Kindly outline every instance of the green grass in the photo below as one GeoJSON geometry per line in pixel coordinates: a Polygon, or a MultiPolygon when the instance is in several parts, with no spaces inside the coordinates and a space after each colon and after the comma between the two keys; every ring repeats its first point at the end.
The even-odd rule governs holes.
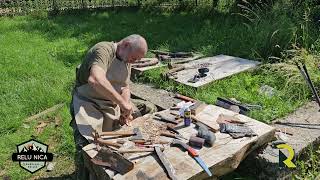
{"type": "Polygon", "coordinates": [[[293,176],[293,179],[297,180],[300,179],[316,179],[316,177],[320,177],[320,162],[319,164],[320,158],[320,146],[310,146],[306,153],[307,157],[310,157],[307,159],[300,159],[296,162],[298,169],[297,173],[293,176]]]}
{"type": "MultiPolygon", "coordinates": [[[[31,176],[19,167],[17,163],[11,162],[11,155],[15,150],[15,145],[30,139],[35,133],[34,128],[38,121],[47,120],[55,116],[60,116],[62,120],[61,126],[55,127],[51,122],[40,135],[35,138],[50,145],[49,150],[55,153],[62,161],[73,156],[74,147],[71,128],[68,126],[70,119],[67,105],[70,100],[70,93],[75,76],[75,68],[81,61],[89,47],[100,41],[116,41],[132,33],[137,33],[146,37],[150,49],[160,49],[174,51],[194,51],[209,55],[226,54],[246,58],[266,61],[268,56],[274,55],[278,50],[273,48],[278,44],[282,48],[288,47],[292,41],[292,35],[297,27],[296,23],[284,14],[280,15],[278,20],[271,17],[253,25],[243,25],[248,22],[238,16],[224,13],[217,13],[213,15],[198,13],[150,13],[133,10],[127,10],[75,12],[71,14],[63,14],[53,17],[43,15],[0,18],[0,51],[1,57],[0,66],[1,72],[0,81],[1,85],[0,96],[0,159],[0,175],[9,176],[13,179],[23,179],[47,174],[43,171],[31,176]],[[65,107],[58,112],[30,123],[30,128],[26,129],[22,127],[24,119],[34,114],[61,102],[66,103],[65,107]],[[279,33],[273,33],[280,29],[279,33]]],[[[278,117],[284,116],[308,100],[310,94],[305,84],[297,84],[293,90],[285,86],[286,78],[276,73],[263,70],[243,73],[217,82],[197,91],[193,90],[164,81],[158,77],[161,70],[149,72],[143,79],[156,84],[160,87],[181,92],[212,104],[217,96],[234,97],[246,103],[258,103],[264,106],[264,110],[253,112],[250,116],[267,122],[278,117]],[[278,91],[274,97],[269,98],[258,93],[258,89],[261,84],[265,84],[275,87],[278,91]]],[[[56,175],[72,172],[72,160],[62,165],[70,168],[71,170],[64,172],[62,167],[57,167],[56,175]]]]}
{"type": "Polygon", "coordinates": [[[255,104],[260,105],[264,108],[261,110],[254,110],[248,115],[260,121],[269,122],[277,118],[282,117],[291,112],[304,103],[308,101],[309,90],[302,84],[294,85],[294,89],[285,86],[286,80],[278,74],[264,73],[259,69],[255,71],[244,72],[220,81],[215,82],[201,88],[195,89],[169,81],[164,81],[160,76],[161,72],[165,71],[165,69],[160,70],[148,71],[145,76],[139,80],[143,82],[149,82],[155,84],[157,87],[171,91],[175,91],[183,94],[203,101],[212,104],[216,103],[216,98],[219,97],[236,98],[236,99],[249,104],[255,104]],[[271,97],[260,93],[259,90],[262,85],[268,85],[275,88],[275,94],[271,97]],[[295,88],[296,92],[293,92],[295,88]]]}

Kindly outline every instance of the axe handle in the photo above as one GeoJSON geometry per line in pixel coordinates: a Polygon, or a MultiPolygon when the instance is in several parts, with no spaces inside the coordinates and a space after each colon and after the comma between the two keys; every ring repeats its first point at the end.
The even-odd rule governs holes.
{"type": "Polygon", "coordinates": [[[154,152],[154,148],[142,148],[140,149],[130,149],[122,150],[118,150],[119,153],[133,153],[148,152],[154,152]]]}
{"type": "Polygon", "coordinates": [[[177,138],[176,134],[171,133],[167,132],[162,132],[161,135],[164,136],[175,138],[177,138]]]}
{"type": "Polygon", "coordinates": [[[122,147],[121,146],[120,144],[109,141],[103,140],[100,138],[99,139],[98,137],[97,142],[104,145],[111,146],[118,148],[122,147]]]}
{"type": "Polygon", "coordinates": [[[98,134],[101,136],[131,136],[135,135],[135,133],[131,132],[103,132],[98,134]]]}
{"type": "Polygon", "coordinates": [[[162,140],[156,141],[152,142],[154,141],[139,140],[133,140],[135,141],[131,141],[139,144],[147,145],[158,144],[169,144],[172,142],[168,141],[164,141],[162,140]]]}

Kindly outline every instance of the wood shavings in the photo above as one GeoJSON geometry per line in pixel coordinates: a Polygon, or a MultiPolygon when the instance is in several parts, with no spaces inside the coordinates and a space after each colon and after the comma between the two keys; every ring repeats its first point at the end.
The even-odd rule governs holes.
{"type": "Polygon", "coordinates": [[[157,142],[161,139],[159,139],[160,135],[160,132],[166,130],[166,124],[162,122],[154,120],[151,115],[144,115],[146,116],[139,117],[132,121],[132,126],[124,126],[123,125],[122,130],[129,131],[133,131],[134,128],[139,128],[141,132],[143,137],[146,141],[157,142]]]}

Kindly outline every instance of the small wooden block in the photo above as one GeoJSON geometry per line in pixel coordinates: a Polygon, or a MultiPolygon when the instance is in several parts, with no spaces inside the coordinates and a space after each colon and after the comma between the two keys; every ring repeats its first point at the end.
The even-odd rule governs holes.
{"type": "Polygon", "coordinates": [[[207,105],[207,104],[201,101],[197,101],[195,104],[190,107],[191,113],[196,116],[198,114],[202,111],[204,110],[204,109],[207,105]]]}
{"type": "Polygon", "coordinates": [[[224,114],[220,114],[218,117],[218,118],[216,122],[219,123],[237,123],[242,124],[246,123],[246,121],[240,120],[241,119],[235,116],[232,116],[224,114]]]}

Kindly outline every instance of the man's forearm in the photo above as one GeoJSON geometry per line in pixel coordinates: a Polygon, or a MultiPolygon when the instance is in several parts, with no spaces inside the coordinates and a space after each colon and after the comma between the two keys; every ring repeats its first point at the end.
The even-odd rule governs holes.
{"type": "Polygon", "coordinates": [[[97,74],[99,75],[94,76],[90,76],[88,80],[89,85],[95,89],[99,94],[109,100],[119,105],[121,105],[125,103],[126,102],[122,96],[115,90],[111,84],[105,77],[102,73],[102,75],[97,74]]]}
{"type": "Polygon", "coordinates": [[[125,86],[127,87],[122,88],[122,92],[121,95],[124,100],[125,101],[129,103],[130,101],[131,95],[129,86],[125,86]]]}

